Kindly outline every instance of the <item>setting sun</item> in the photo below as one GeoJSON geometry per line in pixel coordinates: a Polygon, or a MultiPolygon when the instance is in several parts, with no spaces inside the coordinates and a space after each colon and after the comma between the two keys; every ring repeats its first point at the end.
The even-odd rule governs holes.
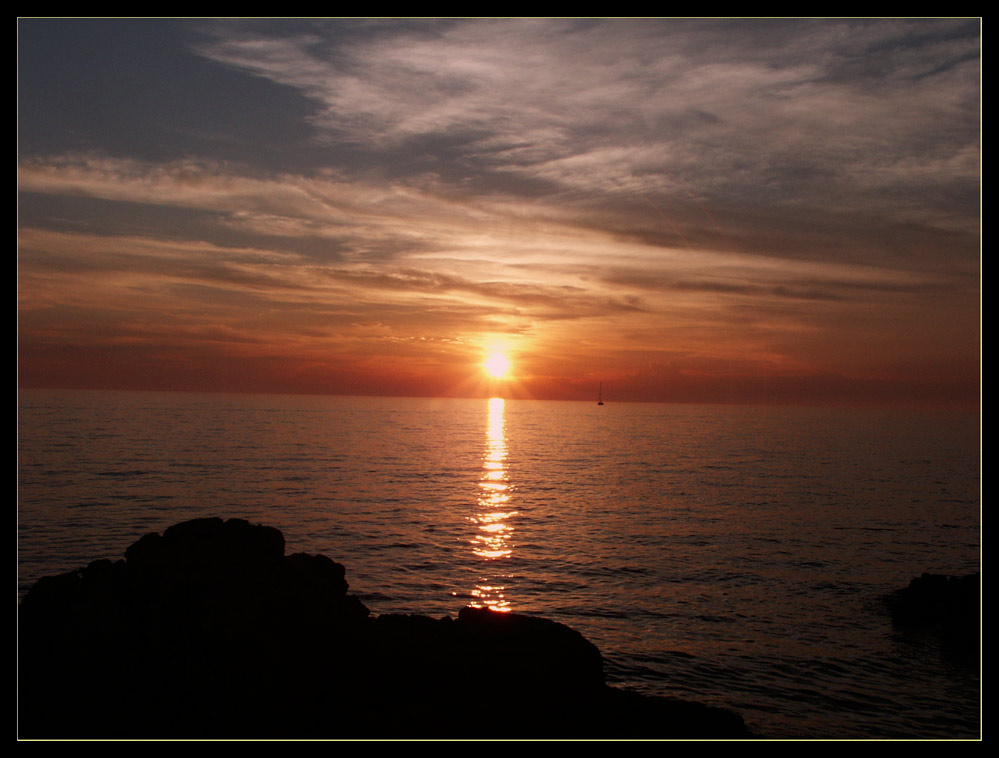
{"type": "Polygon", "coordinates": [[[509,358],[505,353],[499,352],[492,352],[487,357],[483,364],[486,371],[491,377],[502,379],[507,377],[509,373],[511,365],[509,358]]]}

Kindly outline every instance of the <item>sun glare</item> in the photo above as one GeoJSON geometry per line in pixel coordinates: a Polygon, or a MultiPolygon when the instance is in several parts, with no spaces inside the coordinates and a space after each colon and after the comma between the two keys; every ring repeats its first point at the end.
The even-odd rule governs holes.
{"type": "Polygon", "coordinates": [[[492,352],[486,358],[483,365],[486,371],[491,377],[501,379],[507,377],[509,373],[511,364],[507,354],[500,352],[492,352]]]}

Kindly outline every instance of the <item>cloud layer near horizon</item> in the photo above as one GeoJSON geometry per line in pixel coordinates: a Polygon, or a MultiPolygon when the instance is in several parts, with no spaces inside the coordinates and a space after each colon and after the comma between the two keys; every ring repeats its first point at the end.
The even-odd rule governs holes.
{"type": "Polygon", "coordinates": [[[459,21],[118,22],[28,21],[19,22],[21,160],[19,282],[21,377],[27,384],[430,394],[481,392],[475,378],[482,348],[498,341],[513,350],[523,394],[585,398],[598,376],[634,399],[685,399],[826,401],[886,398],[902,387],[916,399],[967,400],[976,393],[979,343],[979,52],[977,23],[964,21],[595,21],[508,19],[459,21]]]}

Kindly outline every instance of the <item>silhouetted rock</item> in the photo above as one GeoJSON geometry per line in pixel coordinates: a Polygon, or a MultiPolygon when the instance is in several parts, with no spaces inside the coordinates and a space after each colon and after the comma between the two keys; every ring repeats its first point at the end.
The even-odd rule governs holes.
{"type": "Polygon", "coordinates": [[[980,645],[980,577],[978,573],[962,576],[953,576],[925,573],[915,579],[904,589],[894,592],[885,599],[895,625],[904,629],[928,631],[939,635],[947,653],[965,661],[978,660],[980,645]]]}
{"type": "Polygon", "coordinates": [[[21,603],[19,617],[19,737],[40,737],[740,737],[749,736],[740,716],[720,709],[615,690],[604,684],[601,653],[575,630],[546,619],[467,608],[456,619],[403,615],[370,616],[368,609],[348,591],[344,567],[324,556],[286,555],[280,531],[241,520],[198,519],[141,538],[126,551],[125,561],[97,561],[80,570],[38,580],[21,603]]]}

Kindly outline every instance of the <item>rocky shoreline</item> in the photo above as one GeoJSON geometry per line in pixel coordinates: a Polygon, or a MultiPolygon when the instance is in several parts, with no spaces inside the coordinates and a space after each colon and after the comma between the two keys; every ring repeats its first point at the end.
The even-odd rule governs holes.
{"type": "Polygon", "coordinates": [[[908,586],[892,593],[884,599],[891,616],[893,626],[904,634],[933,634],[940,640],[942,652],[951,660],[968,665],[977,666],[981,659],[981,579],[979,573],[958,576],[925,573],[911,581],[908,586]]]}
{"type": "Polygon", "coordinates": [[[349,594],[343,566],[322,555],[284,554],[284,537],[279,530],[239,519],[191,520],[143,537],[126,550],[124,561],[96,561],[81,570],[38,580],[19,607],[18,728],[19,738],[383,738],[720,739],[753,737],[739,715],[724,709],[619,690],[605,684],[601,652],[576,631],[547,619],[465,607],[455,619],[408,615],[372,615],[358,598],[349,594]]]}

